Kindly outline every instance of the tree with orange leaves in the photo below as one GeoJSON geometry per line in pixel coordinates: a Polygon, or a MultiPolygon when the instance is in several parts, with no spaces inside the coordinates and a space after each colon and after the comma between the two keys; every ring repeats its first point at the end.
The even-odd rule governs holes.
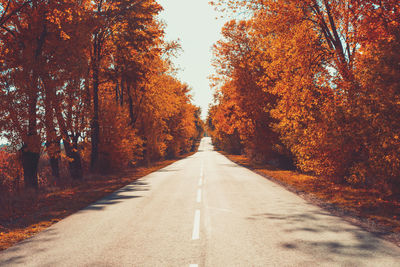
{"type": "Polygon", "coordinates": [[[367,1],[364,5],[363,19],[361,23],[358,39],[360,46],[360,53],[356,59],[355,68],[356,78],[360,84],[359,99],[353,106],[364,122],[363,127],[359,129],[365,153],[365,161],[353,167],[353,178],[367,181],[371,183],[387,182],[393,186],[391,190],[400,192],[400,158],[399,154],[400,148],[400,79],[400,2],[391,0],[383,1],[367,1]]]}
{"type": "Polygon", "coordinates": [[[149,162],[168,155],[176,156],[191,149],[200,136],[202,129],[197,108],[191,104],[188,87],[175,78],[167,55],[180,46],[175,43],[164,43],[163,27],[156,17],[161,8],[154,0],[138,1],[45,1],[2,1],[0,48],[1,56],[0,133],[10,141],[13,148],[20,151],[26,187],[38,188],[37,170],[40,155],[48,154],[53,175],[58,180],[60,157],[67,160],[71,178],[82,179],[88,160],[87,155],[91,155],[90,161],[93,170],[100,170],[96,167],[99,161],[105,166],[104,162],[110,163],[107,170],[139,164],[144,157],[149,162]]]}
{"type": "Polygon", "coordinates": [[[226,120],[223,127],[228,135],[232,135],[230,143],[233,150],[237,153],[240,147],[239,142],[244,146],[247,154],[252,158],[262,161],[288,161],[279,141],[278,135],[272,130],[270,126],[274,121],[270,114],[270,110],[275,107],[277,98],[274,94],[264,90],[261,85],[263,81],[263,52],[257,48],[260,46],[252,36],[254,34],[251,21],[231,21],[226,24],[222,31],[224,39],[220,41],[214,46],[215,58],[214,64],[217,69],[216,85],[222,84],[218,92],[220,95],[221,108],[226,109],[224,113],[231,119],[226,120]],[[240,140],[233,141],[234,136],[238,137],[240,140]]]}
{"type": "MultiPolygon", "coordinates": [[[[253,66],[260,74],[252,79],[260,88],[252,88],[251,93],[263,91],[266,96],[275,95],[275,104],[262,106],[273,120],[268,126],[276,132],[286,147],[293,153],[297,165],[300,169],[344,181],[368,185],[388,182],[398,189],[399,172],[398,142],[398,82],[399,74],[394,66],[399,62],[397,46],[400,4],[396,1],[318,1],[314,0],[266,1],[228,1],[227,6],[236,9],[247,10],[250,18],[246,21],[248,28],[247,40],[237,38],[243,47],[251,42],[252,64],[243,71],[250,76],[253,66]]],[[[246,62],[235,47],[235,41],[230,40],[226,46],[233,56],[229,58],[223,53],[217,56],[224,66],[246,62]]],[[[219,106],[223,105],[222,99],[228,99],[235,105],[240,106],[241,100],[237,98],[237,90],[224,90],[219,98],[219,106]]],[[[244,75],[239,76],[235,71],[229,71],[227,84],[244,75]]],[[[241,117],[236,121],[238,130],[244,125],[241,117]]],[[[211,116],[211,122],[217,118],[215,107],[211,116]]],[[[215,124],[216,131],[224,129],[222,125],[215,124]]],[[[256,120],[257,116],[251,115],[252,119],[256,120]]],[[[255,100],[253,105],[260,106],[255,100]]],[[[266,144],[270,140],[265,138],[266,144]]]]}
{"type": "MultiPolygon", "coordinates": [[[[93,112],[91,130],[91,171],[95,170],[98,166],[98,148],[100,135],[99,114],[99,86],[106,77],[104,73],[110,66],[112,58],[116,55],[118,42],[125,41],[124,49],[134,45],[136,49],[141,46],[146,46],[146,42],[150,42],[157,37],[153,36],[154,27],[149,26],[153,21],[155,16],[160,12],[161,8],[154,0],[140,1],[129,1],[125,0],[111,1],[98,0],[94,2],[93,9],[96,26],[93,33],[92,40],[92,48],[90,57],[91,75],[91,89],[93,112]]],[[[159,31],[156,27],[155,32],[159,31]]]]}
{"type": "MultiPolygon", "coordinates": [[[[50,104],[54,98],[54,93],[49,93],[56,90],[53,85],[49,86],[52,80],[59,80],[58,78],[63,71],[70,71],[71,66],[60,66],[60,61],[65,60],[60,58],[60,52],[65,57],[65,48],[68,47],[68,42],[79,42],[83,40],[72,39],[66,34],[67,28],[71,31],[71,26],[76,24],[81,14],[79,10],[81,1],[58,1],[51,4],[44,1],[31,1],[21,8],[18,15],[11,16],[4,26],[8,28],[1,33],[1,53],[4,58],[2,65],[2,75],[1,79],[2,85],[2,112],[5,123],[4,130],[8,138],[16,147],[20,148],[26,186],[37,188],[37,166],[40,155],[42,142],[41,133],[42,123],[47,124],[49,129],[53,132],[54,115],[50,104]],[[41,108],[44,103],[45,113],[41,108]]],[[[53,139],[54,134],[49,131],[47,133],[48,138],[53,139]]],[[[78,49],[82,47],[74,46],[78,49]]]]}

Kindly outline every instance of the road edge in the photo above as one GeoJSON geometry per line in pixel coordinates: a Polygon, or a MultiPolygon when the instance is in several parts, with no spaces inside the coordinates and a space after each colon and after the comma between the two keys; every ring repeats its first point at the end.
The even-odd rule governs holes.
{"type": "Polygon", "coordinates": [[[280,180],[255,169],[240,163],[236,161],[228,154],[222,151],[215,151],[223,156],[233,163],[245,168],[261,176],[293,193],[297,195],[309,203],[317,206],[333,215],[341,218],[347,222],[373,234],[374,236],[390,242],[399,247],[400,247],[400,233],[395,233],[391,231],[386,227],[381,225],[375,221],[371,219],[360,216],[353,212],[345,209],[334,204],[325,202],[321,199],[316,197],[311,193],[305,192],[301,190],[296,189],[294,186],[287,184],[280,180]]]}

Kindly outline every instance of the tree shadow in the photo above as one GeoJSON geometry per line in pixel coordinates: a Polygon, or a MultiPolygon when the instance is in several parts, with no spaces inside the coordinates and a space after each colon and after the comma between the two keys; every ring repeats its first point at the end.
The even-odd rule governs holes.
{"type": "Polygon", "coordinates": [[[281,248],[289,250],[298,250],[306,254],[313,255],[323,255],[325,259],[331,261],[344,258],[350,260],[355,257],[362,258],[396,257],[400,257],[399,253],[389,249],[385,246],[383,241],[376,234],[367,232],[356,226],[342,222],[340,218],[319,210],[311,209],[304,212],[294,212],[287,214],[284,213],[286,210],[281,213],[269,213],[255,214],[247,218],[250,220],[263,220],[276,221],[281,231],[285,233],[282,237],[287,241],[282,241],[279,245],[281,248]]]}
{"type": "Polygon", "coordinates": [[[22,241],[11,247],[6,250],[0,252],[0,266],[9,266],[22,265],[20,266],[26,265],[26,259],[32,255],[46,251],[46,249],[38,247],[37,244],[52,241],[56,238],[57,233],[55,229],[51,228],[42,231],[41,235],[36,235],[22,241]],[[25,249],[27,244],[32,243],[32,244],[28,253],[25,249]],[[8,254],[10,256],[3,256],[8,254]]]}
{"type": "Polygon", "coordinates": [[[177,172],[181,170],[178,169],[161,169],[157,171],[155,172],[177,172]]]}
{"type": "Polygon", "coordinates": [[[132,183],[121,188],[114,192],[115,193],[131,192],[138,191],[149,191],[150,189],[150,185],[146,182],[140,181],[139,180],[132,182],[132,183]]]}
{"type": "Polygon", "coordinates": [[[222,164],[218,164],[220,165],[228,167],[235,167],[233,168],[242,167],[240,165],[233,163],[224,163],[222,164]]]}
{"type": "Polygon", "coordinates": [[[130,193],[135,192],[140,192],[149,191],[150,189],[148,183],[144,181],[136,180],[130,184],[120,189],[101,199],[88,206],[80,211],[78,212],[84,212],[90,210],[104,210],[107,206],[117,204],[127,200],[143,197],[140,195],[133,195],[130,193]]]}
{"type": "MultiPolygon", "coordinates": [[[[54,228],[48,228],[41,232],[40,234],[24,240],[2,252],[0,252],[0,266],[7,265],[25,265],[26,261],[30,256],[44,251],[45,249],[40,244],[55,240],[57,233],[54,228]],[[34,243],[29,246],[29,252],[25,251],[27,243],[34,243]],[[3,256],[8,255],[10,256],[3,256]]],[[[141,195],[137,195],[136,193],[142,192],[150,190],[148,182],[137,180],[130,184],[116,191],[86,207],[77,212],[77,214],[90,211],[100,211],[111,205],[114,205],[125,201],[142,197],[141,195]]]]}
{"type": "Polygon", "coordinates": [[[24,256],[13,256],[9,258],[7,258],[7,259],[3,261],[4,260],[0,260],[0,265],[5,265],[3,266],[8,265],[23,264],[24,263],[23,258],[24,260],[24,256]]]}
{"type": "Polygon", "coordinates": [[[115,195],[115,196],[103,198],[104,199],[100,200],[85,208],[78,212],[82,212],[90,210],[104,210],[107,206],[117,204],[129,199],[139,198],[142,196],[127,196],[115,195]]]}

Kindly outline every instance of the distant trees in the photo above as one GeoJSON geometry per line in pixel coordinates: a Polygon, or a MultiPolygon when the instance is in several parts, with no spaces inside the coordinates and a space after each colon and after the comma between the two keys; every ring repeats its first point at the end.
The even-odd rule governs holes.
{"type": "Polygon", "coordinates": [[[64,0],[50,1],[37,0],[23,1],[3,1],[0,6],[0,133],[9,140],[14,151],[19,151],[26,187],[38,188],[38,163],[42,154],[48,156],[52,174],[57,179],[60,175],[60,159],[66,157],[71,177],[81,180],[87,163],[92,171],[101,171],[161,159],[169,150],[171,156],[176,156],[190,149],[202,130],[196,123],[200,120],[195,106],[191,105],[188,87],[173,77],[167,54],[177,45],[165,43],[161,24],[156,17],[162,8],[154,0],[136,1],[119,0],[115,1],[64,0]]]}
{"type": "Polygon", "coordinates": [[[209,112],[208,124],[212,126],[212,133],[215,141],[224,150],[232,144],[252,155],[259,152],[263,161],[270,161],[274,158],[280,159],[275,164],[292,161],[302,170],[352,183],[368,185],[390,184],[392,190],[399,189],[400,176],[399,109],[399,41],[400,5],[398,1],[318,1],[314,0],[300,1],[238,1],[232,8],[246,8],[250,18],[245,21],[231,21],[223,27],[224,38],[215,47],[215,63],[218,72],[216,97],[217,103],[209,112]],[[230,140],[224,137],[229,134],[230,140]]]}

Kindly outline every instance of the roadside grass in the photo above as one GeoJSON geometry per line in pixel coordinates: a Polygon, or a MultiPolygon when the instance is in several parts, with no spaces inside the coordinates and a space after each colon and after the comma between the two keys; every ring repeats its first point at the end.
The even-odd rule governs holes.
{"type": "Polygon", "coordinates": [[[350,215],[367,221],[380,229],[371,229],[376,232],[387,232],[383,235],[389,235],[392,233],[397,236],[389,239],[400,245],[398,238],[400,235],[400,200],[385,195],[378,190],[373,188],[369,189],[365,188],[355,188],[345,184],[338,184],[323,178],[299,173],[294,171],[281,170],[267,165],[262,165],[256,164],[243,155],[232,155],[221,152],[232,161],[238,164],[253,170],[262,175],[268,177],[289,189],[302,195],[307,196],[339,209],[350,215]]]}
{"type": "Polygon", "coordinates": [[[128,184],[140,178],[169,165],[178,160],[194,154],[194,151],[175,159],[159,161],[153,164],[149,167],[139,167],[125,170],[121,172],[109,175],[93,175],[87,176],[84,180],[79,182],[73,181],[63,188],[57,187],[40,189],[39,192],[31,191],[17,193],[13,196],[0,196],[0,251],[8,248],[20,241],[30,237],[66,217],[128,184]]]}

